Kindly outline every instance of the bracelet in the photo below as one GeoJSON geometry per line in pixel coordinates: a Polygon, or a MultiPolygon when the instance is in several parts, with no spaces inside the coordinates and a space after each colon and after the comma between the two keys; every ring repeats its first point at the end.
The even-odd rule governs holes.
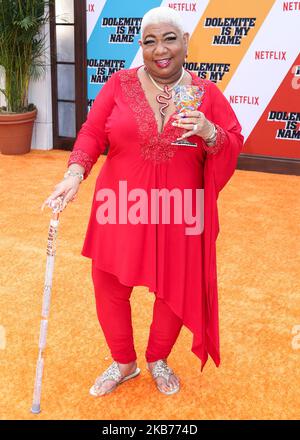
{"type": "Polygon", "coordinates": [[[214,143],[216,139],[217,133],[216,126],[213,124],[212,123],[213,127],[213,134],[208,138],[204,139],[205,143],[208,144],[214,144],[214,143]]]}
{"type": "Polygon", "coordinates": [[[74,176],[79,177],[80,181],[80,183],[83,181],[84,177],[83,173],[77,172],[71,171],[73,170],[68,170],[64,175],[64,179],[68,178],[70,176],[74,176]]]}

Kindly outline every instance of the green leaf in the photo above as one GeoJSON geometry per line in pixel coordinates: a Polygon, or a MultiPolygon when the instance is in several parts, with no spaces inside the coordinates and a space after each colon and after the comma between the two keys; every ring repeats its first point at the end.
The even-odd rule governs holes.
{"type": "Polygon", "coordinates": [[[5,89],[0,89],[6,98],[7,104],[7,110],[13,112],[22,111],[28,107],[28,88],[30,79],[37,80],[42,77],[45,71],[45,52],[47,49],[45,46],[45,35],[42,34],[43,27],[49,20],[49,14],[45,12],[45,7],[54,2],[54,0],[0,0],[0,64],[5,70],[5,89]]]}

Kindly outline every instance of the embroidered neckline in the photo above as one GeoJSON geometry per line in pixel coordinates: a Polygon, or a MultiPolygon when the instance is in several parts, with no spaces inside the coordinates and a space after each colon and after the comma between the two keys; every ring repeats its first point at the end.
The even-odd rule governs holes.
{"type": "MultiPolygon", "coordinates": [[[[163,128],[162,132],[160,132],[154,111],[149,103],[138,76],[138,70],[140,66],[130,69],[125,69],[120,71],[120,82],[123,94],[127,102],[135,117],[137,124],[142,157],[146,160],[150,160],[158,163],[170,160],[176,153],[178,146],[170,144],[174,141],[182,134],[182,129],[171,125],[173,112],[169,117],[163,128]]],[[[192,79],[191,84],[201,86],[205,89],[204,84],[204,80],[196,77],[190,72],[186,70],[191,75],[192,79]]]]}
{"type": "MultiPolygon", "coordinates": [[[[169,117],[167,121],[164,125],[163,129],[160,133],[154,110],[153,109],[148,100],[144,90],[142,86],[142,84],[138,76],[138,70],[143,66],[138,66],[138,67],[131,69],[135,72],[137,81],[140,88],[140,93],[145,103],[149,109],[149,111],[152,114],[157,126],[157,131],[160,136],[164,133],[165,128],[172,119],[172,116],[176,114],[176,111],[172,113],[169,117]]],[[[204,88],[203,84],[203,80],[199,79],[188,70],[184,68],[184,70],[190,74],[192,79],[191,84],[192,85],[201,86],[204,88]]],[[[182,132],[182,130],[179,130],[179,136],[182,132]]]]}
{"type": "MultiPolygon", "coordinates": [[[[138,76],[138,70],[143,66],[140,66],[133,69],[136,76],[137,85],[139,86],[140,92],[140,97],[143,101],[144,108],[148,108],[149,114],[150,112],[153,117],[153,119],[157,128],[157,133],[159,136],[164,134],[165,130],[172,119],[172,116],[177,112],[174,112],[170,114],[168,119],[165,123],[162,131],[159,131],[159,127],[158,122],[155,116],[155,113],[153,109],[148,100],[144,90],[142,86],[142,84],[138,76]]],[[[181,129],[180,132],[181,134],[181,129]]]]}

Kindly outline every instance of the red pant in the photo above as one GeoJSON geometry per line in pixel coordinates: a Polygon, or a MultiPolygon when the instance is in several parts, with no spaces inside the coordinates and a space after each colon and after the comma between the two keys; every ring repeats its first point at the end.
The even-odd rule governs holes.
{"type": "MultiPolygon", "coordinates": [[[[97,313],[100,324],[113,359],[120,363],[128,363],[137,359],[134,346],[130,299],[133,286],[126,286],[120,283],[116,276],[108,272],[103,271],[95,267],[92,261],[92,276],[95,294],[97,313]]],[[[156,297],[153,309],[153,316],[149,334],[148,344],[145,355],[147,362],[153,362],[158,360],[167,358],[171,351],[176,341],[182,326],[182,322],[180,318],[174,314],[167,304],[161,299],[156,297]]]]}

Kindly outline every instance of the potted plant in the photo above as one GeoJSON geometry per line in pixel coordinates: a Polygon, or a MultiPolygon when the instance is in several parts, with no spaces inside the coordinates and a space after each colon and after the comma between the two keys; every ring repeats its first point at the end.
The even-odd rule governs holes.
{"type": "Polygon", "coordinates": [[[29,81],[38,79],[45,73],[45,63],[42,57],[45,53],[45,37],[42,33],[42,26],[49,20],[49,15],[44,8],[54,0],[0,0],[0,66],[2,66],[0,75],[5,75],[5,86],[0,92],[4,94],[6,106],[0,108],[0,153],[5,154],[22,154],[30,152],[33,125],[37,115],[37,109],[35,105],[28,102],[28,95],[29,81]]]}

